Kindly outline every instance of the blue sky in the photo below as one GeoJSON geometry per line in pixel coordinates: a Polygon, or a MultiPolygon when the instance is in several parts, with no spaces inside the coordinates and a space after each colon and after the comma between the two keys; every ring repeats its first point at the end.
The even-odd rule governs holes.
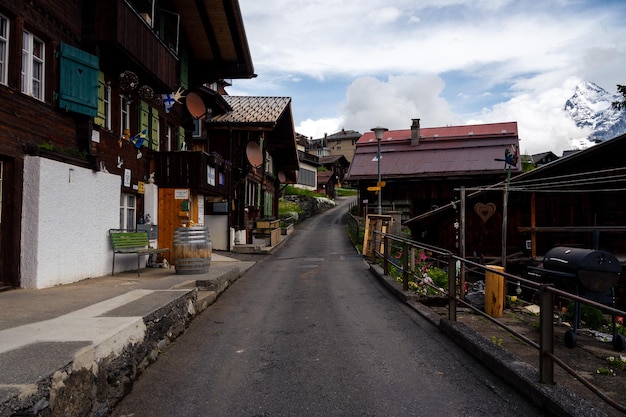
{"type": "Polygon", "coordinates": [[[614,94],[617,84],[626,84],[626,1],[572,0],[314,0],[239,0],[257,78],[250,80],[234,80],[228,91],[231,95],[291,96],[296,132],[318,138],[345,128],[364,132],[377,124],[392,129],[408,129],[412,118],[420,118],[422,127],[518,121],[522,152],[538,153],[550,150],[560,155],[563,150],[574,148],[587,133],[576,128],[563,112],[564,105],[579,81],[592,81],[614,94]]]}

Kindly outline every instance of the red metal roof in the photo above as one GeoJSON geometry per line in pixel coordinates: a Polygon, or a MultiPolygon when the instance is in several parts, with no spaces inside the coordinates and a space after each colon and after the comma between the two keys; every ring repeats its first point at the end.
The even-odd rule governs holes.
{"type": "MultiPolygon", "coordinates": [[[[381,144],[381,159],[380,168],[382,177],[395,178],[422,176],[441,176],[477,174],[503,170],[505,151],[513,146],[520,147],[516,122],[501,123],[480,125],[452,126],[420,129],[420,139],[418,145],[411,145],[411,129],[384,132],[381,144]]],[[[375,159],[378,145],[373,132],[366,132],[358,141],[348,175],[349,180],[370,179],[377,177],[378,165],[375,159]]],[[[518,170],[521,165],[518,160],[518,170]]]]}

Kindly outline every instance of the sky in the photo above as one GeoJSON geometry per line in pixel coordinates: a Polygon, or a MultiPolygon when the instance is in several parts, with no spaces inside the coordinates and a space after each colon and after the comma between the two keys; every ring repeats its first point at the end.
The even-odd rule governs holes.
{"type": "Polygon", "coordinates": [[[257,0],[239,0],[252,60],[257,77],[249,80],[234,80],[227,90],[230,95],[290,96],[295,132],[317,139],[345,129],[364,133],[378,125],[392,130],[409,129],[413,118],[420,118],[422,127],[507,122],[518,122],[521,153],[533,154],[551,151],[560,156],[563,150],[576,149],[590,132],[578,129],[562,110],[580,81],[592,81],[611,93],[617,93],[617,84],[626,84],[626,0],[257,0]]]}

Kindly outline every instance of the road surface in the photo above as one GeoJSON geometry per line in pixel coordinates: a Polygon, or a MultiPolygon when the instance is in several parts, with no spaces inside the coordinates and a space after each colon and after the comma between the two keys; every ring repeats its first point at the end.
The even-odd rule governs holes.
{"type": "Polygon", "coordinates": [[[437,328],[388,293],[374,278],[346,236],[345,219],[347,208],[345,204],[303,222],[289,239],[249,270],[211,306],[192,322],[190,326],[136,382],[131,393],[114,409],[113,416],[218,416],[222,417],[335,416],[533,416],[544,415],[439,332],[437,328]]]}

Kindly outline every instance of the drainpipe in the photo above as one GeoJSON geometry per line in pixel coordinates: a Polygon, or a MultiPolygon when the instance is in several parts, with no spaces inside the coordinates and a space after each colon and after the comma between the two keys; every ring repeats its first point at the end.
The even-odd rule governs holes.
{"type": "MultiPolygon", "coordinates": [[[[233,187],[233,168],[231,164],[231,169],[228,174],[228,192],[227,205],[228,203],[227,212],[227,228],[228,232],[227,251],[229,252],[232,250],[231,245],[230,230],[232,226],[231,215],[232,217],[231,209],[232,205],[233,187]]],[[[229,124],[228,128],[229,146],[229,161],[233,162],[233,146],[232,129],[232,125],[229,124]]]]}

